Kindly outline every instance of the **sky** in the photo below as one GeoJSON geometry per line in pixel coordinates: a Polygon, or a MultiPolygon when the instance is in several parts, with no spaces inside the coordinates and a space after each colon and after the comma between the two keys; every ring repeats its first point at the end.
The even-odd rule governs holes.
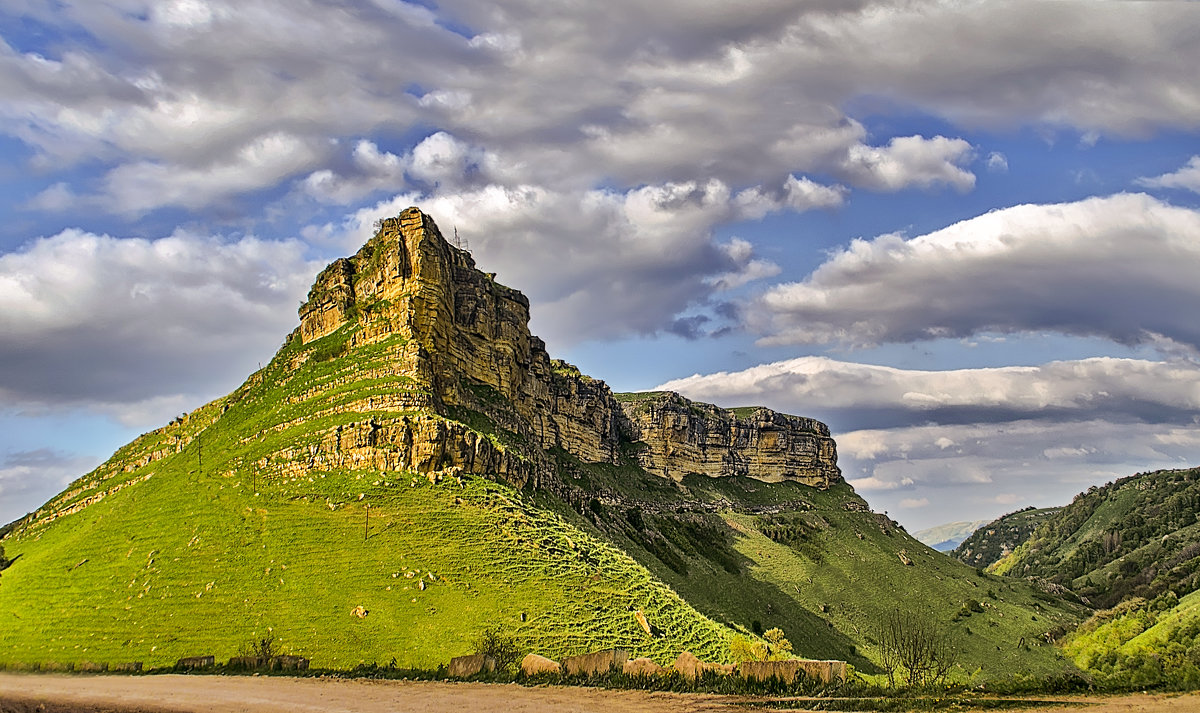
{"type": "Polygon", "coordinates": [[[134,437],[231,390],[279,348],[318,269],[364,243],[375,220],[415,204],[466,240],[478,264],[532,300],[532,327],[552,352],[621,391],[667,388],[725,406],[761,405],[822,420],[833,430],[844,475],[870,503],[912,529],[1065,502],[1090,486],[1147,470],[1200,464],[1200,4],[1183,2],[748,0],[744,2],[473,0],[0,0],[0,522],[35,508],[134,437]]]}

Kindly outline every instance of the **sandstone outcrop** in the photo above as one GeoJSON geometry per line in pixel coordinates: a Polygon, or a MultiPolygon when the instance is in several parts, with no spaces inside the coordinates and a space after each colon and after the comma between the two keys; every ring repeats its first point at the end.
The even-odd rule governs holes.
{"type": "Polygon", "coordinates": [[[817,487],[827,487],[841,477],[836,461],[836,446],[826,425],[813,419],[782,414],[763,407],[734,411],[688,400],[670,391],[623,395],[623,408],[633,427],[632,437],[645,445],[638,455],[639,464],[649,472],[678,480],[691,473],[714,477],[745,476],[767,481],[795,480],[817,487]]]}
{"type": "Polygon", "coordinates": [[[714,477],[747,476],[770,481],[789,479],[824,488],[840,478],[834,443],[824,423],[759,408],[743,414],[691,401],[671,393],[625,395],[621,404],[603,382],[589,378],[567,363],[550,359],[542,341],[528,332],[529,302],[522,293],[497,283],[492,275],[478,271],[470,254],[449,244],[429,217],[414,207],[380,222],[377,234],[353,257],[337,260],[320,273],[301,309],[299,337],[305,344],[326,337],[350,322],[359,325],[350,348],[399,334],[406,343],[396,354],[397,370],[415,383],[411,391],[361,406],[363,410],[427,410],[454,422],[463,410],[482,415],[492,424],[535,446],[520,453],[504,452],[468,430],[427,418],[386,423],[353,424],[319,444],[311,465],[431,471],[453,464],[467,472],[493,474],[522,486],[549,470],[543,451],[558,447],[585,462],[617,463],[622,441],[641,441],[638,463],[648,472],[679,480],[691,472],[714,477]],[[383,455],[376,451],[383,442],[402,446],[383,455]]]}

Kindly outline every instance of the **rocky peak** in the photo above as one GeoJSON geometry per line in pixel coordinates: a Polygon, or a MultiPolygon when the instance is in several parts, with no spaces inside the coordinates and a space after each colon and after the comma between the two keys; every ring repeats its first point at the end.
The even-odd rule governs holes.
{"type": "Polygon", "coordinates": [[[432,412],[448,421],[482,423],[493,433],[507,433],[520,448],[521,467],[494,454],[481,453],[490,441],[474,437],[468,447],[454,439],[468,438],[461,429],[436,428],[437,447],[422,446],[406,425],[398,431],[414,451],[431,451],[432,455],[398,461],[419,468],[448,463],[468,469],[491,468],[502,461],[521,472],[520,482],[553,469],[546,451],[559,447],[583,461],[618,463],[623,439],[645,442],[639,461],[647,471],[676,479],[693,472],[715,476],[746,475],[768,479],[793,478],[821,486],[838,477],[835,448],[824,424],[762,409],[742,418],[707,404],[696,404],[674,394],[634,406],[620,404],[604,382],[587,377],[570,364],[549,358],[543,342],[528,332],[529,302],[522,293],[497,283],[494,275],[478,271],[470,254],[448,243],[430,217],[413,207],[381,222],[375,235],[352,257],[336,260],[320,273],[300,311],[299,339],[307,345],[351,325],[350,349],[399,336],[403,346],[395,358],[395,370],[416,385],[396,406],[432,412]]]}

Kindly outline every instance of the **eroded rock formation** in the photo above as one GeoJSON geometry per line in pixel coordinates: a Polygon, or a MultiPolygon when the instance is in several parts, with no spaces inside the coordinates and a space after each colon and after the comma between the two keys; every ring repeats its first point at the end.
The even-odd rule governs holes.
{"type": "Polygon", "coordinates": [[[429,217],[412,207],[396,217],[382,220],[376,235],[354,256],[337,260],[320,273],[300,311],[299,337],[306,345],[326,337],[348,324],[356,326],[349,350],[399,335],[404,345],[394,351],[394,371],[407,377],[414,387],[401,392],[374,395],[360,410],[416,410],[437,415],[367,421],[343,426],[308,447],[309,453],[290,453],[288,461],[312,468],[361,467],[431,471],[452,467],[493,475],[524,485],[551,468],[545,451],[558,448],[585,462],[619,463],[622,441],[640,442],[636,458],[647,472],[679,480],[691,472],[714,477],[747,476],[767,480],[792,479],[823,488],[840,477],[834,444],[824,423],[762,409],[737,414],[673,394],[627,395],[620,404],[604,382],[589,378],[570,365],[550,359],[543,342],[528,332],[529,304],[524,294],[495,282],[494,275],[478,271],[470,254],[449,244],[429,217]],[[474,430],[475,416],[529,447],[508,451],[474,430]]]}

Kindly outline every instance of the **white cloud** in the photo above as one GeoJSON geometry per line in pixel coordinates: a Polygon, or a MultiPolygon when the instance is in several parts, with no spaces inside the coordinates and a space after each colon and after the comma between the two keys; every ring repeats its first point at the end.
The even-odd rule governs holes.
{"type": "Polygon", "coordinates": [[[176,410],[183,395],[192,403],[232,388],[254,368],[255,361],[268,358],[297,321],[294,312],[319,265],[305,261],[302,243],[263,241],[247,237],[233,242],[181,233],[155,240],[118,239],[70,229],[52,237],[37,239],[20,251],[0,256],[0,329],[6,336],[0,344],[0,396],[7,405],[86,406],[123,412],[132,407],[153,416],[152,423],[176,410]]]}
{"type": "MultiPolygon", "coordinates": [[[[788,174],[843,171],[848,179],[877,190],[945,185],[963,191],[972,186],[963,139],[898,137],[870,147],[861,124],[841,109],[871,95],[962,125],[1070,127],[1095,134],[1143,135],[1163,127],[1194,128],[1200,95],[1189,68],[1200,60],[1194,39],[1195,12],[1184,4],[956,4],[940,2],[741,3],[733,10],[678,0],[646,5],[625,0],[601,8],[456,0],[433,10],[402,2],[337,6],[305,0],[172,0],[129,12],[119,5],[31,0],[9,10],[44,27],[63,50],[49,57],[0,47],[0,130],[37,149],[41,167],[54,168],[85,158],[106,162],[115,178],[149,188],[157,176],[202,189],[185,199],[186,189],[163,197],[195,211],[261,187],[261,180],[232,185],[222,193],[204,175],[239,163],[238,152],[277,133],[292,136],[305,145],[403,135],[420,127],[468,138],[515,168],[508,189],[526,184],[627,189],[640,185],[713,178],[735,187],[772,184],[788,174]],[[1064,46],[1059,27],[1072,27],[1072,41],[1064,46]]],[[[340,174],[338,157],[325,155],[275,172],[279,182],[322,171],[340,174]]],[[[126,196],[118,210],[145,203],[126,196]]]]}
{"type": "Polygon", "coordinates": [[[881,191],[895,191],[912,186],[928,189],[945,185],[965,193],[975,186],[975,175],[961,167],[972,159],[972,146],[964,140],[936,136],[929,140],[920,136],[894,137],[886,147],[875,147],[858,144],[850,147],[839,168],[842,175],[852,183],[881,191]]]}
{"type": "Polygon", "coordinates": [[[1023,205],[994,211],[913,239],[888,234],[870,241],[858,240],[829,259],[803,281],[776,285],[748,310],[751,326],[762,334],[764,344],[837,343],[851,346],[973,336],[978,333],[1058,332],[1072,335],[1101,336],[1123,344],[1156,343],[1165,338],[1194,349],[1200,345],[1200,328],[1191,316],[1200,310],[1200,284],[1193,278],[1200,270],[1200,212],[1170,205],[1142,194],[1123,194],[1056,205],[1023,205]]]}
{"type": "MultiPolygon", "coordinates": [[[[1090,420],[1101,416],[1112,419],[1189,420],[1200,408],[1200,365],[1192,361],[1150,361],[1131,359],[1103,358],[1051,362],[1040,366],[980,368],[937,371],[909,370],[839,361],[823,357],[805,357],[755,366],[739,372],[719,372],[668,381],[657,388],[677,391],[693,399],[727,405],[762,404],[785,412],[811,414],[815,411],[848,414],[887,411],[891,423],[919,424],[935,420],[942,423],[1007,420],[1053,413],[1058,417],[1090,420]]],[[[933,443],[941,451],[951,451],[962,445],[949,433],[938,436],[933,443]]]]}
{"type": "Polygon", "coordinates": [[[986,165],[989,172],[996,173],[1006,173],[1009,168],[1007,158],[1002,152],[991,152],[988,157],[986,165]]]}
{"type": "Polygon", "coordinates": [[[1135,183],[1141,186],[1149,188],[1169,188],[1182,189],[1194,192],[1200,193],[1200,155],[1192,157],[1185,166],[1173,172],[1154,177],[1136,179],[1135,183]]]}
{"type": "Polygon", "coordinates": [[[231,160],[195,168],[150,161],[124,164],[110,171],[103,179],[103,194],[88,200],[103,205],[109,205],[117,212],[140,214],[163,206],[206,207],[240,194],[271,187],[302,169],[314,164],[322,156],[319,150],[298,137],[281,133],[262,136],[240,148],[231,160]]]}

